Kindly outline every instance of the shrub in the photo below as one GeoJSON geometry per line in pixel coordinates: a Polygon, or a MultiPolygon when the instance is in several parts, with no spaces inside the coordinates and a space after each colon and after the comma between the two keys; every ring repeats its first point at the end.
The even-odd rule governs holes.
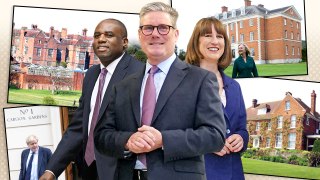
{"type": "Polygon", "coordinates": [[[311,152],[308,156],[308,160],[309,166],[314,167],[316,167],[320,166],[320,152],[311,152]]]}
{"type": "Polygon", "coordinates": [[[50,96],[47,96],[42,99],[42,103],[46,105],[57,105],[57,102],[54,100],[55,99],[50,96]]]}
{"type": "Polygon", "coordinates": [[[314,142],[312,150],[312,152],[320,152],[320,139],[316,139],[314,142]]]}

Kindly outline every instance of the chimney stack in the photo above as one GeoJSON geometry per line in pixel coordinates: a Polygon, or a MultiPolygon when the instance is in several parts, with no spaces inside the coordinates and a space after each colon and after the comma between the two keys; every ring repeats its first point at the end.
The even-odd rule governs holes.
{"type": "Polygon", "coordinates": [[[52,25],[50,28],[50,38],[55,36],[54,35],[54,33],[53,35],[54,31],[54,27],[52,25]]]}
{"type": "Polygon", "coordinates": [[[224,6],[222,6],[221,8],[222,10],[222,14],[224,12],[228,12],[228,7],[224,6]]]}
{"type": "Polygon", "coordinates": [[[251,0],[244,0],[245,2],[245,7],[251,6],[251,0]]]}
{"type": "Polygon", "coordinates": [[[311,94],[311,103],[310,112],[313,114],[315,114],[316,110],[316,94],[314,90],[313,91],[311,94]]]}
{"type": "Polygon", "coordinates": [[[253,99],[252,102],[252,106],[253,108],[257,107],[257,99],[253,99]]]}
{"type": "Polygon", "coordinates": [[[82,31],[82,34],[85,38],[87,35],[87,29],[85,27],[82,31]]]}

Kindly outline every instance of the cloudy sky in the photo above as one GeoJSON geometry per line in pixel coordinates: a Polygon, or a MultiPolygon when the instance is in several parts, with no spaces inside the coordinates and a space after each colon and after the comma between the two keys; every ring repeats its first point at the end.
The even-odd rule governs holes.
{"type": "MultiPolygon", "coordinates": [[[[198,0],[194,1],[176,0],[172,0],[172,6],[179,12],[178,27],[180,30],[180,35],[178,43],[178,49],[186,49],[187,44],[192,33],[194,26],[198,20],[204,17],[213,16],[221,12],[221,6],[227,6],[228,10],[237,9],[244,6],[244,0],[198,0]]],[[[288,1],[280,0],[251,0],[251,4],[254,5],[263,4],[265,8],[270,10],[288,6],[293,5],[299,13],[302,18],[304,19],[304,0],[292,0],[288,1]]],[[[305,39],[304,34],[305,36],[305,30],[306,29],[302,28],[302,39],[305,39]]],[[[301,27],[304,27],[305,22],[303,19],[301,27]]]]}

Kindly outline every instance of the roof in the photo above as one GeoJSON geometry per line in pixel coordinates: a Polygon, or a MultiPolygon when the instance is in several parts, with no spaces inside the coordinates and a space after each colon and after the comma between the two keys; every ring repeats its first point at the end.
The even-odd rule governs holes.
{"type": "Polygon", "coordinates": [[[262,103],[256,105],[258,106],[254,107],[250,106],[252,107],[247,108],[246,113],[247,111],[247,120],[260,120],[271,119],[272,116],[274,112],[280,104],[283,101],[281,100],[282,101],[277,101],[262,103]]]}

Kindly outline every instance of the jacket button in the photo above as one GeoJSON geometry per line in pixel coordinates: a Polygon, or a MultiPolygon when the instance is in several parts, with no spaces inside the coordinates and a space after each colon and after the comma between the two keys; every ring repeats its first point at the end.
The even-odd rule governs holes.
{"type": "Polygon", "coordinates": [[[231,133],[230,132],[229,128],[228,130],[227,128],[227,134],[231,133]]]}

